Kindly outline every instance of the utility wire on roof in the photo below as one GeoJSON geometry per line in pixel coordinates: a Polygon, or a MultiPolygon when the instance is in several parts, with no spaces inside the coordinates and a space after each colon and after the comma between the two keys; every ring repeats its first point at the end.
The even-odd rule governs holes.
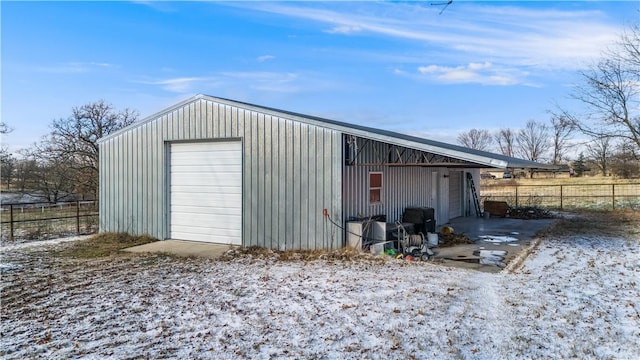
{"type": "Polygon", "coordinates": [[[453,0],[451,0],[444,2],[440,2],[432,3],[429,5],[436,6],[444,6],[441,10],[439,14],[440,16],[448,6],[452,4],[453,0]]]}

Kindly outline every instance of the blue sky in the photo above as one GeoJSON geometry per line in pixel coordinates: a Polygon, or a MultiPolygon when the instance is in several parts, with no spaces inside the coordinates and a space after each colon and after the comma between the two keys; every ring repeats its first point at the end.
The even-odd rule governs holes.
{"type": "Polygon", "coordinates": [[[1,1],[2,120],[15,130],[1,140],[13,150],[28,146],[48,133],[51,120],[70,116],[71,108],[104,98],[118,109],[135,108],[144,117],[200,93],[421,136],[455,144],[457,134],[475,127],[493,131],[505,127],[518,129],[531,119],[545,123],[556,103],[573,109],[579,107],[568,99],[572,84],[579,80],[578,71],[595,61],[606,47],[614,43],[625,28],[640,18],[640,1],[531,1],[455,1],[443,11],[428,1],[358,2],[230,2],[13,2],[1,1]]]}

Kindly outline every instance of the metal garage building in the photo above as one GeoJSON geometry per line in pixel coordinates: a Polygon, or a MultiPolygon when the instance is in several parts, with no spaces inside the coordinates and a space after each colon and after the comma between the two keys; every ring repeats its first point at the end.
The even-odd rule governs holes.
{"type": "Polygon", "coordinates": [[[338,248],[345,245],[345,233],[340,227],[347,219],[382,214],[390,221],[399,219],[404,208],[412,206],[433,207],[437,223],[442,224],[457,216],[475,215],[469,196],[468,172],[478,184],[480,168],[521,168],[541,165],[527,161],[406,135],[203,95],[198,95],[108,136],[100,140],[100,230],[146,234],[162,239],[179,239],[249,246],[256,245],[276,249],[323,249],[338,248]]]}

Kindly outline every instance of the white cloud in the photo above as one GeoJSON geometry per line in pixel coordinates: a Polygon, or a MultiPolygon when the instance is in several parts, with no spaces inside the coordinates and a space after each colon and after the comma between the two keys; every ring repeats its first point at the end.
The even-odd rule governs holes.
{"type": "Polygon", "coordinates": [[[118,67],[114,64],[105,62],[68,62],[55,65],[41,66],[35,68],[36,72],[59,74],[69,74],[88,73],[99,69],[113,68],[118,67]]]}
{"type": "Polygon", "coordinates": [[[139,80],[135,82],[149,85],[158,86],[165,91],[177,93],[205,93],[208,91],[215,91],[233,89],[250,89],[268,92],[287,93],[292,93],[304,91],[330,88],[333,85],[320,77],[309,74],[302,75],[292,72],[271,72],[249,71],[235,72],[231,71],[217,73],[211,76],[178,77],[161,79],[147,80],[139,80]]]}
{"type": "Polygon", "coordinates": [[[179,77],[177,78],[172,78],[160,80],[150,80],[136,81],[140,83],[159,86],[166,91],[178,93],[182,93],[201,92],[199,90],[204,87],[209,88],[217,83],[217,79],[213,77],[179,77]]]}
{"type": "Polygon", "coordinates": [[[267,3],[251,6],[255,10],[274,13],[284,16],[306,19],[331,26],[323,32],[337,35],[380,36],[411,41],[410,46],[420,46],[430,51],[437,51],[442,57],[458,62],[480,59],[488,59],[513,66],[532,66],[548,70],[581,68],[617,39],[623,25],[612,25],[602,12],[590,10],[579,10],[572,6],[554,5],[552,9],[510,6],[501,4],[481,5],[470,2],[461,2],[449,7],[442,17],[435,8],[421,3],[393,3],[359,4],[332,3],[330,7],[325,4],[306,3],[302,5],[267,3]]]}
{"type": "Polygon", "coordinates": [[[263,62],[275,59],[275,56],[269,55],[262,55],[264,56],[259,56],[257,59],[258,62],[263,62]]]}
{"type": "Polygon", "coordinates": [[[514,69],[499,68],[488,62],[483,63],[471,63],[467,65],[454,67],[434,65],[422,66],[418,67],[418,72],[433,81],[445,83],[476,83],[484,85],[501,85],[501,86],[518,84],[523,82],[522,78],[526,77],[526,73],[521,73],[514,69]]]}
{"type": "Polygon", "coordinates": [[[333,28],[329,30],[324,31],[332,34],[348,34],[355,33],[363,31],[363,28],[357,25],[341,25],[333,28]]]}

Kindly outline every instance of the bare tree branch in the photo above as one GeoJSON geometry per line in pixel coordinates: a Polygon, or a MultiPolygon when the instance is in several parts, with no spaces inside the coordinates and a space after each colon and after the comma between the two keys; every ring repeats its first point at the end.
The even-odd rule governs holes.
{"type": "Polygon", "coordinates": [[[77,191],[87,192],[97,197],[97,185],[99,154],[98,139],[131,124],[137,120],[138,112],[128,109],[120,111],[115,111],[112,105],[102,100],[81,106],[73,108],[71,118],[54,120],[52,124],[52,132],[39,147],[41,152],[50,154],[55,159],[64,159],[71,168],[76,181],[77,191]]]}
{"type": "Polygon", "coordinates": [[[610,159],[612,155],[612,142],[610,137],[600,137],[594,139],[586,148],[587,153],[598,167],[603,176],[605,176],[608,174],[610,159]]]}
{"type": "Polygon", "coordinates": [[[623,34],[619,43],[603,53],[603,58],[588,70],[581,72],[583,82],[575,87],[571,97],[587,106],[584,114],[577,114],[561,109],[559,114],[572,123],[573,127],[590,136],[596,138],[608,137],[620,139],[625,142],[631,143],[636,149],[635,154],[640,150],[640,27],[636,24],[623,34]]]}
{"type": "Polygon", "coordinates": [[[494,138],[498,146],[500,153],[506,156],[510,156],[511,157],[515,155],[514,151],[516,143],[516,133],[512,130],[508,128],[504,128],[499,130],[495,135],[494,133],[494,138]]]}
{"type": "Polygon", "coordinates": [[[460,133],[458,137],[458,142],[462,145],[472,149],[487,151],[489,150],[492,144],[492,138],[490,134],[487,130],[476,129],[472,129],[467,132],[460,133]]]}
{"type": "Polygon", "coordinates": [[[563,117],[556,116],[552,116],[551,121],[551,125],[553,148],[552,164],[556,165],[560,164],[564,157],[569,139],[570,136],[573,130],[573,127],[570,120],[563,117]]]}
{"type": "Polygon", "coordinates": [[[517,142],[518,146],[517,151],[518,155],[525,159],[533,161],[542,161],[544,156],[548,149],[550,144],[548,129],[546,125],[537,122],[533,120],[529,120],[526,124],[525,128],[520,130],[517,135],[517,142]]]}

